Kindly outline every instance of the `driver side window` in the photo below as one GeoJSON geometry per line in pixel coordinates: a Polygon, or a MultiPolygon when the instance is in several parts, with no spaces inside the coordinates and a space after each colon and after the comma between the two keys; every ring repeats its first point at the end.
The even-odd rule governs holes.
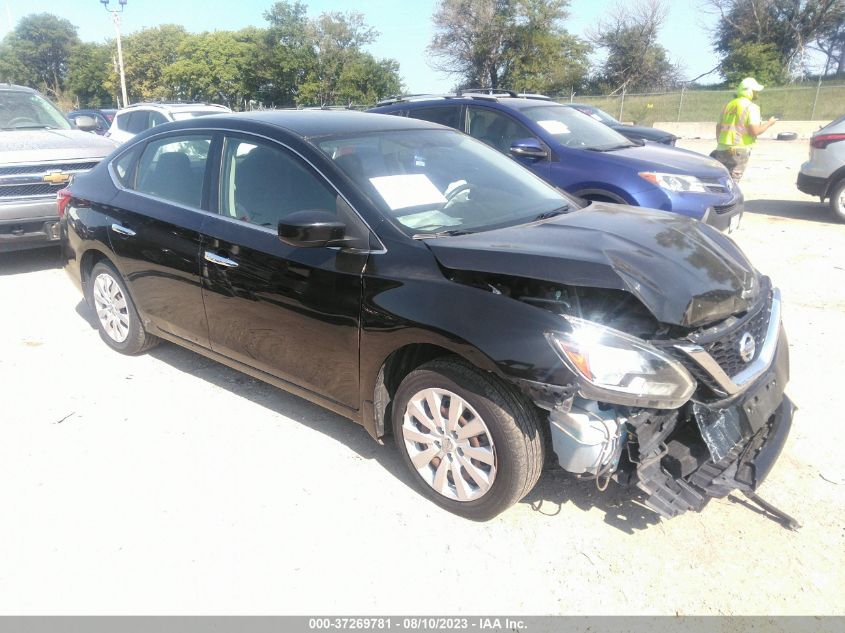
{"type": "Polygon", "coordinates": [[[291,213],[308,209],[320,209],[337,213],[336,194],[297,157],[277,146],[229,137],[225,141],[221,178],[219,213],[225,216],[265,227],[275,228],[282,219],[291,213]]]}
{"type": "Polygon", "coordinates": [[[534,134],[525,126],[511,117],[491,109],[470,106],[469,111],[469,135],[508,155],[512,143],[518,139],[536,138],[534,134]]]}

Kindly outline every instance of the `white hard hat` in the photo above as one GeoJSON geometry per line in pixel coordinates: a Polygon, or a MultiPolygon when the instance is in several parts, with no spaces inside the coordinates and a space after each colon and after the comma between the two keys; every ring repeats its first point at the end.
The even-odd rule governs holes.
{"type": "Polygon", "coordinates": [[[739,86],[740,89],[751,90],[757,92],[764,90],[764,86],[758,83],[755,78],[749,77],[744,78],[739,86]]]}

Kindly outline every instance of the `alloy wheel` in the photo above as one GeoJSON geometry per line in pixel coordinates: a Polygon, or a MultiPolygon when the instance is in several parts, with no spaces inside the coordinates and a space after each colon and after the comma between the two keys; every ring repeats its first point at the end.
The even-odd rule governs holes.
{"type": "Polygon", "coordinates": [[[455,393],[440,388],[429,388],[420,391],[410,398],[405,410],[402,423],[404,445],[414,467],[426,483],[437,492],[447,498],[463,502],[479,499],[489,491],[496,477],[497,467],[496,451],[492,437],[483,419],[468,402],[455,393]]]}
{"type": "Polygon", "coordinates": [[[129,333],[129,312],[126,298],[116,280],[110,275],[106,273],[101,273],[94,279],[93,290],[94,306],[100,323],[104,331],[114,342],[121,343],[125,341],[129,333]]]}

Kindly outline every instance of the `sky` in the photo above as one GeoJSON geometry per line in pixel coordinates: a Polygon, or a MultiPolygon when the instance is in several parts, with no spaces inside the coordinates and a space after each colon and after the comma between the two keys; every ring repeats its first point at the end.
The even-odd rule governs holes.
{"type": "MultiPolygon", "coordinates": [[[[379,58],[388,57],[398,60],[405,88],[409,93],[432,92],[447,92],[456,84],[456,78],[436,72],[426,62],[426,49],[433,35],[431,20],[436,0],[360,0],[353,2],[338,0],[304,0],[312,17],[326,11],[358,11],[363,13],[367,22],[381,33],[376,42],[368,47],[369,52],[379,58]]],[[[234,30],[251,25],[264,26],[263,12],[273,4],[273,0],[128,0],[122,19],[122,34],[165,23],[176,23],[193,32],[221,29],[234,30]]],[[[670,0],[668,18],[660,36],[660,43],[667,48],[671,61],[680,63],[686,78],[693,78],[716,67],[717,59],[711,49],[708,29],[716,18],[701,11],[702,0],[670,0]]],[[[79,35],[83,40],[100,42],[114,36],[114,27],[100,0],[0,0],[0,38],[23,16],[30,13],[48,12],[67,19],[79,28],[79,35]]],[[[583,36],[604,14],[613,9],[620,0],[571,0],[566,28],[571,32],[583,36]]],[[[701,80],[719,80],[715,74],[701,80]]],[[[117,0],[111,0],[111,7],[117,7],[117,0]]]]}

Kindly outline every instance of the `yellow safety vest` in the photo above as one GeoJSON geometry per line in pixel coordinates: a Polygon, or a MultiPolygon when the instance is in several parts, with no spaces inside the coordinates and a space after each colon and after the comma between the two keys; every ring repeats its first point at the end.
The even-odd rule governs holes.
{"type": "Polygon", "coordinates": [[[757,138],[749,132],[749,124],[751,100],[745,97],[737,97],[729,102],[724,108],[721,119],[717,126],[718,134],[718,143],[719,149],[740,148],[750,148],[757,138]]]}

